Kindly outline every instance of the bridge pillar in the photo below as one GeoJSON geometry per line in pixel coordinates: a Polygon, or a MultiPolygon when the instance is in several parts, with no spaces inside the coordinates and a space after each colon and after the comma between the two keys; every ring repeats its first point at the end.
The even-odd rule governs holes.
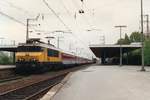
{"type": "Polygon", "coordinates": [[[105,51],[103,51],[101,57],[101,64],[105,64],[105,58],[106,60],[105,51]]]}
{"type": "Polygon", "coordinates": [[[13,52],[13,63],[15,66],[15,58],[16,60],[15,56],[15,52],[13,52]]]}
{"type": "Polygon", "coordinates": [[[126,62],[128,66],[129,62],[129,52],[127,50],[127,59],[126,57],[127,61],[128,62],[126,62]]]}

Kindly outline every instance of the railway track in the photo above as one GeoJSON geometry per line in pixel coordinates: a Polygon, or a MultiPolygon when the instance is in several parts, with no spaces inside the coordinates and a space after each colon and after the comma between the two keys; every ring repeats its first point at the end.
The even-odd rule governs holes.
{"type": "Polygon", "coordinates": [[[24,78],[24,76],[12,76],[14,77],[10,77],[5,79],[0,79],[0,84],[13,81],[18,80],[24,78]]]}
{"type": "Polygon", "coordinates": [[[79,67],[73,68],[62,70],[61,71],[45,73],[45,74],[32,75],[28,77],[25,77],[16,81],[5,83],[7,84],[1,84],[0,87],[0,100],[38,100],[36,99],[42,97],[45,93],[47,93],[48,90],[55,85],[61,82],[62,79],[70,72],[76,71],[81,69],[84,68],[85,68],[85,66],[81,66],[79,67]]]}
{"type": "Polygon", "coordinates": [[[35,83],[21,88],[17,88],[3,93],[1,94],[0,95],[0,100],[35,100],[40,97],[42,97],[42,95],[46,93],[50,88],[57,84],[61,82],[61,81],[66,75],[67,74],[63,74],[58,76],[57,76],[46,80],[35,83]]]}

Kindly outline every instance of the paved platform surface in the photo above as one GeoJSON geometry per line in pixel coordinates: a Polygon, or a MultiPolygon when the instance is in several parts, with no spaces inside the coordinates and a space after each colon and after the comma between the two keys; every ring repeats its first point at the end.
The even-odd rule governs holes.
{"type": "Polygon", "coordinates": [[[0,65],[0,70],[4,69],[15,68],[15,65],[0,65]]]}
{"type": "Polygon", "coordinates": [[[73,73],[67,82],[57,93],[52,99],[53,100],[150,100],[150,68],[147,68],[147,72],[143,72],[137,71],[141,68],[137,66],[126,66],[122,67],[116,66],[90,66],[89,68],[75,72],[76,73],[73,73]]]}

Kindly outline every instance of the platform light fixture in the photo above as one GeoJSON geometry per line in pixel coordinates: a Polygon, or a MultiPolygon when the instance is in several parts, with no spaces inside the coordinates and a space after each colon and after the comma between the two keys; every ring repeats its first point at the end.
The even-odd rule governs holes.
{"type": "MultiPolygon", "coordinates": [[[[39,14],[34,18],[27,18],[26,23],[27,21],[26,28],[26,43],[28,41],[29,37],[29,31],[30,33],[29,28],[29,23],[32,19],[32,21],[37,21],[40,16],[40,14],[39,14]]],[[[41,25],[39,24],[38,24],[39,26],[41,25]]]]}
{"type": "MultiPolygon", "coordinates": [[[[119,26],[115,26],[115,28],[119,28],[120,30],[120,41],[122,37],[122,28],[126,28],[128,26],[124,25],[117,25],[119,26]]],[[[123,57],[122,52],[122,44],[120,42],[120,68],[122,65],[122,55],[123,57]]]]}

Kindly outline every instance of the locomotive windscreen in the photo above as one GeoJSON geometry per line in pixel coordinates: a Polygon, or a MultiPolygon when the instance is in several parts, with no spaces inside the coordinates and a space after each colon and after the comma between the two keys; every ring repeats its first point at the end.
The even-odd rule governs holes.
{"type": "Polygon", "coordinates": [[[48,50],[47,56],[48,54],[48,56],[57,57],[59,56],[59,52],[55,50],[49,49],[48,50]]]}
{"type": "Polygon", "coordinates": [[[17,49],[18,52],[39,52],[43,51],[42,47],[36,46],[19,46],[17,49]]]}

